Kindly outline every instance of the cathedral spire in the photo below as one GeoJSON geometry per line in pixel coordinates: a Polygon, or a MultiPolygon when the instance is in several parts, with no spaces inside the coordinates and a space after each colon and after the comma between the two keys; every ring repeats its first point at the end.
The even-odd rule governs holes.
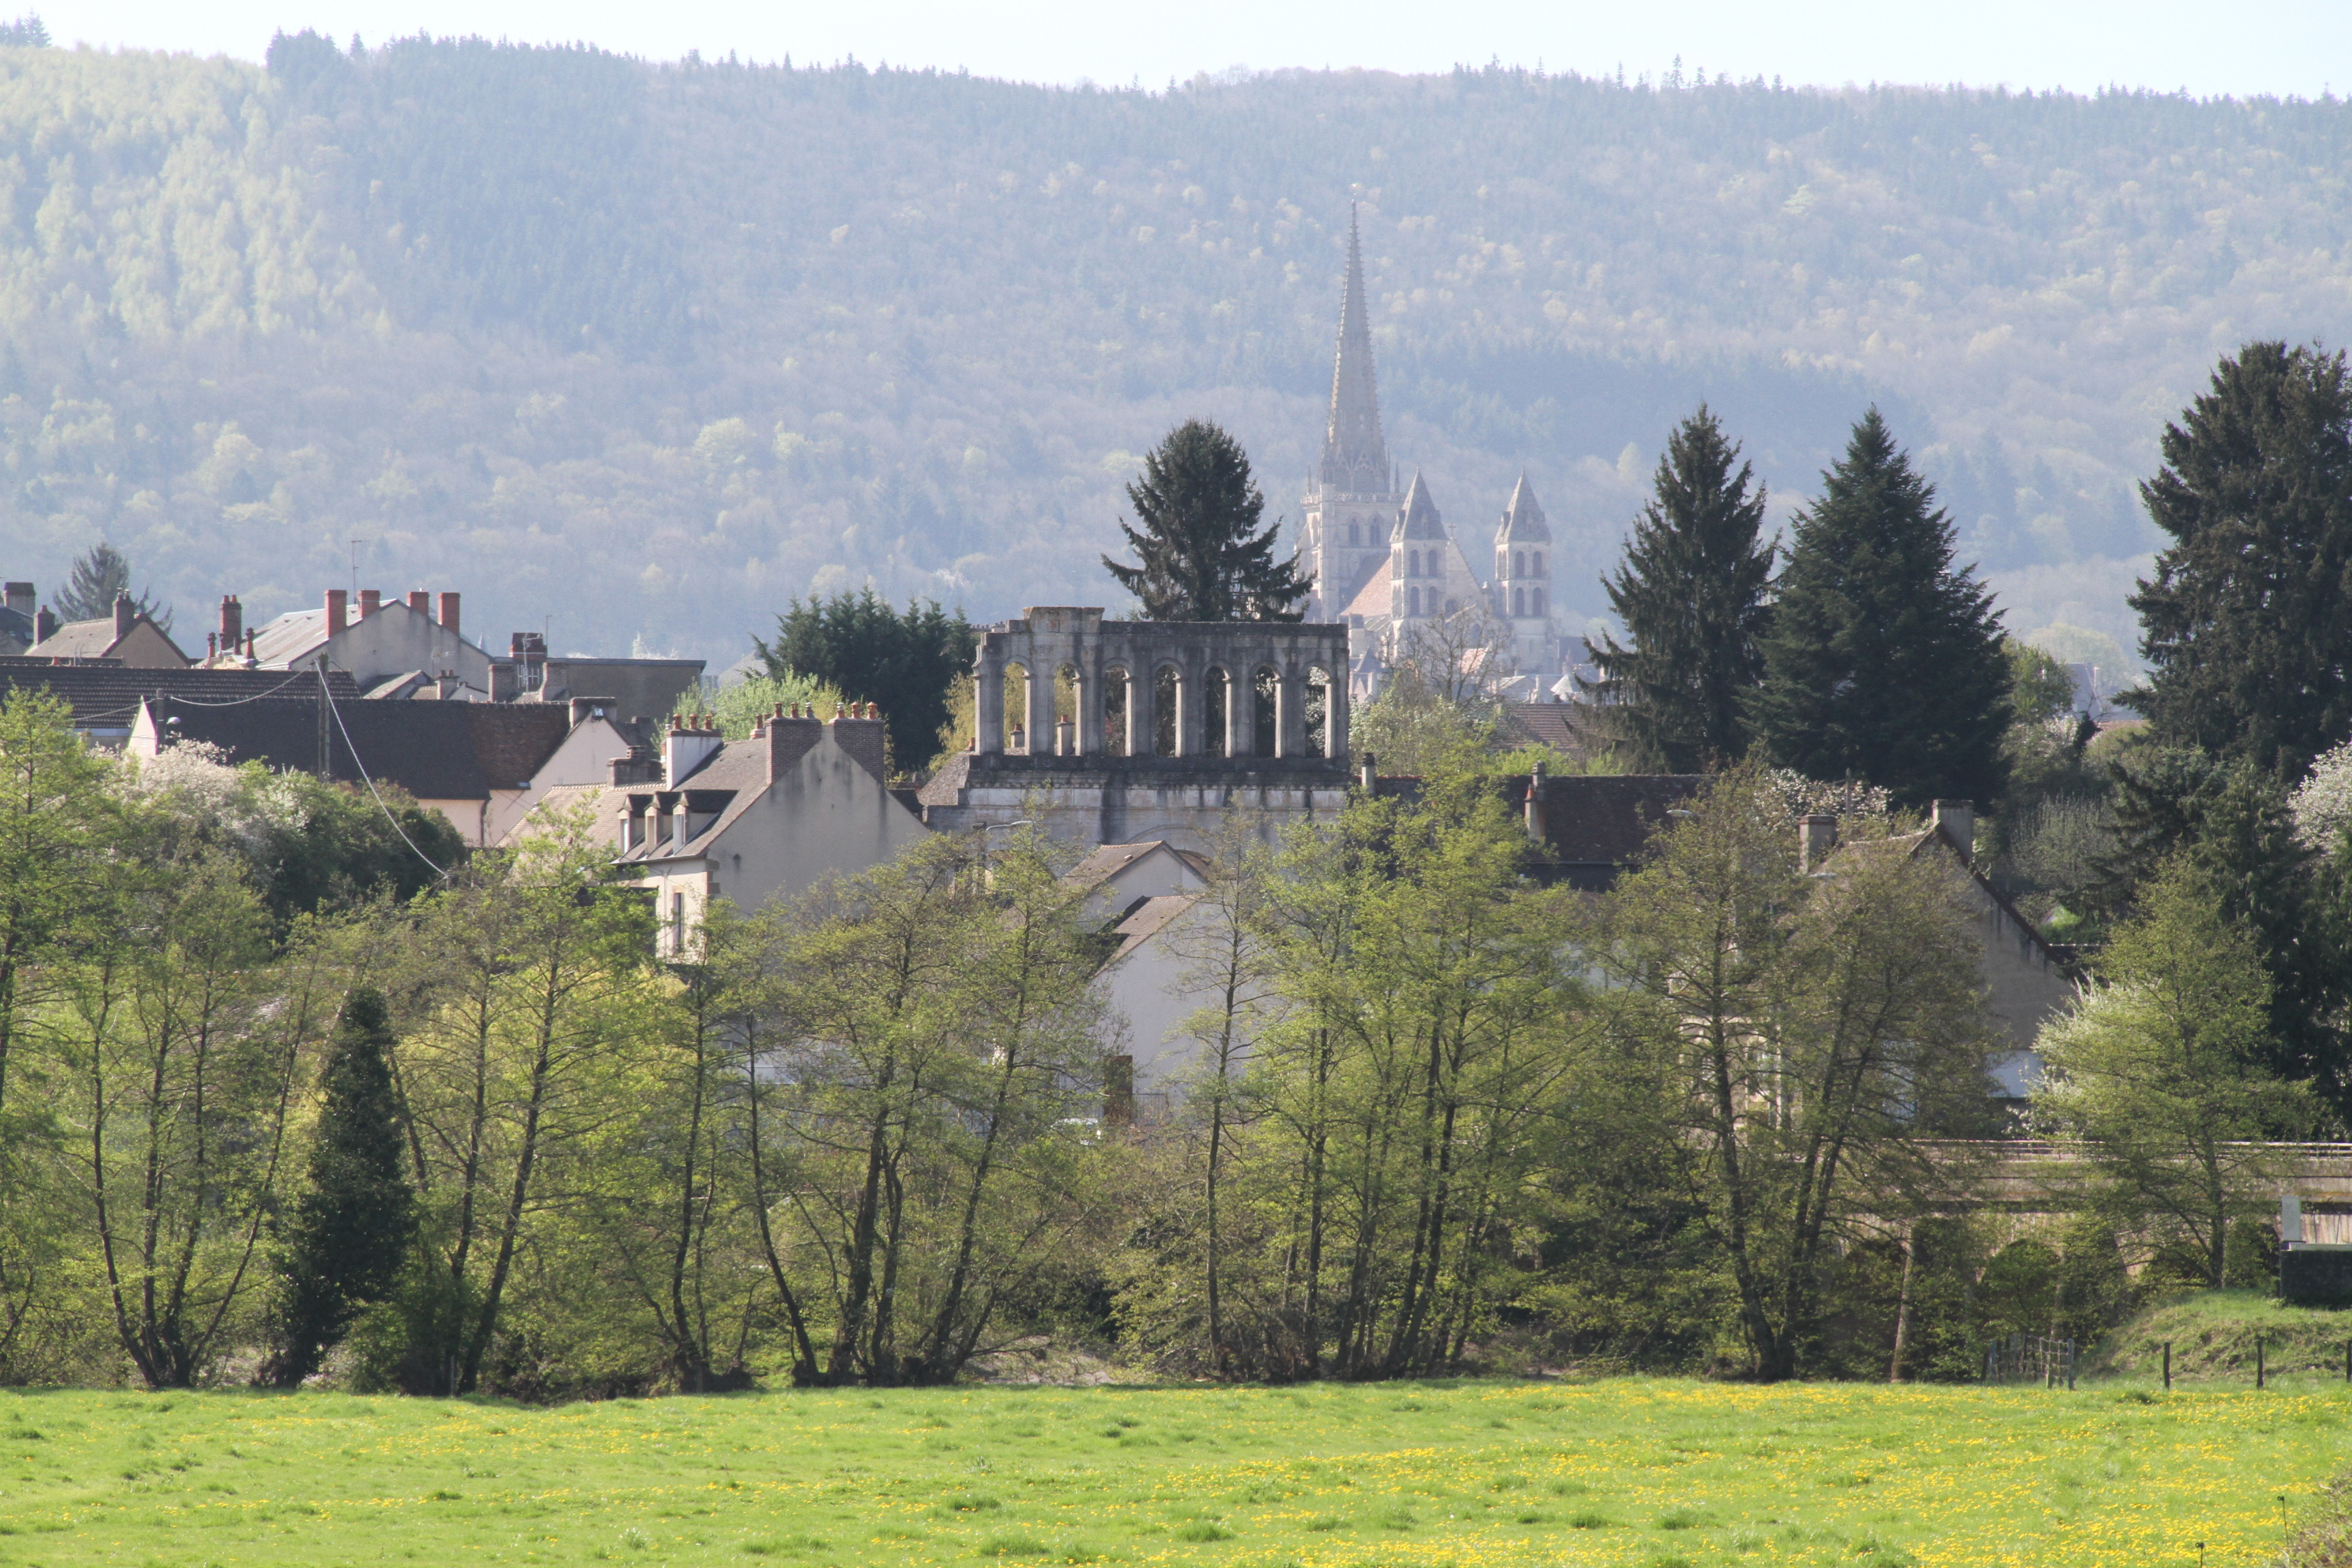
{"type": "Polygon", "coordinates": [[[1336,358],[1330,411],[1319,477],[1326,489],[1361,494],[1383,494],[1394,483],[1381,424],[1357,221],[1351,203],[1348,263],[1336,358]]]}

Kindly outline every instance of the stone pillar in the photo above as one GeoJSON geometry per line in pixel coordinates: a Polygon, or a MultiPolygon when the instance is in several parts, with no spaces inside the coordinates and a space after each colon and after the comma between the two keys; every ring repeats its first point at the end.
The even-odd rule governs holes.
{"type": "Polygon", "coordinates": [[[1327,739],[1328,756],[1335,761],[1344,761],[1349,751],[1349,713],[1346,668],[1327,671],[1326,699],[1327,706],[1327,739]]]}
{"type": "Polygon", "coordinates": [[[1099,758],[1107,752],[1103,708],[1107,691],[1099,649],[1082,649],[1075,665],[1078,671],[1076,732],[1077,754],[1090,758],[1099,758]]]}
{"type": "Polygon", "coordinates": [[[1277,715],[1277,755],[1293,759],[1306,753],[1305,710],[1304,701],[1306,688],[1303,673],[1286,668],[1279,676],[1277,715]]]}
{"type": "Polygon", "coordinates": [[[1224,754],[1227,759],[1246,759],[1254,753],[1255,728],[1252,719],[1252,692],[1248,680],[1229,665],[1225,668],[1224,712],[1224,754]]]}
{"type": "Polygon", "coordinates": [[[1129,669],[1129,757],[1149,758],[1157,756],[1156,743],[1160,716],[1157,659],[1148,654],[1139,662],[1141,668],[1129,669]]]}
{"type": "Polygon", "coordinates": [[[1190,758],[1204,755],[1208,750],[1206,687],[1207,665],[1198,656],[1187,658],[1179,668],[1179,721],[1177,729],[1178,755],[1190,758]]]}
{"type": "Polygon", "coordinates": [[[975,751],[982,755],[1001,753],[1003,748],[1003,691],[1005,662],[1001,652],[983,644],[975,663],[975,751]]]}

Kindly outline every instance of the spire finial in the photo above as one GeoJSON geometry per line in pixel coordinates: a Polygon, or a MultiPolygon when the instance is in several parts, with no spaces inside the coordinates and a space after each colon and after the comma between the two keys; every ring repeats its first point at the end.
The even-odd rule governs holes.
{"type": "Polygon", "coordinates": [[[1382,493],[1393,481],[1381,424],[1356,203],[1351,201],[1347,264],[1329,417],[1320,474],[1324,487],[1344,492],[1382,493]]]}

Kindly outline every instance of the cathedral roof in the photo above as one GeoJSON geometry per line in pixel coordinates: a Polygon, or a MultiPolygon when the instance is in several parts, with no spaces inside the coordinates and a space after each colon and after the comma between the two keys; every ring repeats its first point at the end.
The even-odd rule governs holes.
{"type": "Polygon", "coordinates": [[[1522,471],[1506,506],[1497,535],[1498,544],[1549,542],[1549,532],[1545,514],[1535,498],[1526,475],[1522,471]]]}
{"type": "Polygon", "coordinates": [[[1393,480],[1381,428],[1357,225],[1351,210],[1348,258],[1329,416],[1318,478],[1326,488],[1348,493],[1385,494],[1393,480]]]}
{"type": "Polygon", "coordinates": [[[1450,535],[1420,473],[1416,471],[1410,486],[1392,536],[1395,540],[1449,540],[1450,535]]]}
{"type": "Polygon", "coordinates": [[[1361,616],[1369,618],[1379,617],[1384,620],[1391,613],[1393,581],[1391,560],[1383,557],[1370,577],[1342,613],[1341,618],[1361,616]]]}

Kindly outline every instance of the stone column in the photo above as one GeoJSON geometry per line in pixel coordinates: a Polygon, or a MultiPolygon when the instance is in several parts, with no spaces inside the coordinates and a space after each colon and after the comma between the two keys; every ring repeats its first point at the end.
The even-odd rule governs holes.
{"type": "Polygon", "coordinates": [[[975,751],[983,755],[1001,753],[1003,748],[1003,693],[1005,660],[1001,651],[983,642],[975,663],[975,751]]]}
{"type": "Polygon", "coordinates": [[[1224,669],[1224,754],[1229,759],[1246,759],[1253,754],[1255,737],[1252,718],[1252,695],[1249,681],[1229,663],[1224,669]]]}
{"type": "Polygon", "coordinates": [[[1098,647],[1090,648],[1081,646],[1074,660],[1077,672],[1076,739],[1078,754],[1089,758],[1099,758],[1107,752],[1103,712],[1107,689],[1104,675],[1105,661],[1098,647]]]}
{"type": "Polygon", "coordinates": [[[1304,700],[1306,688],[1303,672],[1286,667],[1280,672],[1277,716],[1277,754],[1286,759],[1305,755],[1306,742],[1304,700]]]}
{"type": "Polygon", "coordinates": [[[1208,669],[1204,660],[1196,656],[1187,658],[1179,668],[1179,721],[1177,728],[1178,755],[1190,758],[1204,755],[1208,749],[1206,685],[1208,669]]]}
{"type": "Polygon", "coordinates": [[[1030,755],[1049,755],[1053,753],[1054,695],[1059,660],[1032,645],[1024,725],[1030,739],[1030,755]]]}
{"type": "Polygon", "coordinates": [[[1334,760],[1345,760],[1349,751],[1349,714],[1347,678],[1348,672],[1343,664],[1339,668],[1327,670],[1327,738],[1328,755],[1334,760]]]}

